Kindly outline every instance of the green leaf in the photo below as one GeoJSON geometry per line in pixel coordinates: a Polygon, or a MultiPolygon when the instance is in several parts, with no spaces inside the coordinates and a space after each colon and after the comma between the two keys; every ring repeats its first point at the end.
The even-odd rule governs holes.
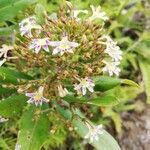
{"type": "MultiPolygon", "coordinates": [[[[94,141],[94,142],[90,144],[94,146],[96,150],[110,150],[111,147],[111,150],[121,150],[118,144],[115,140],[108,132],[104,130],[104,133],[103,134],[99,136],[99,140],[98,141],[94,141]]],[[[77,132],[83,139],[88,132],[88,129],[86,125],[81,121],[76,119],[77,120],[74,120],[73,124],[75,128],[77,128],[76,132],[77,132]]]]}
{"type": "Polygon", "coordinates": [[[9,5],[14,3],[15,2],[19,0],[0,0],[0,8],[5,7],[9,5]]]}
{"type": "MultiPolygon", "coordinates": [[[[20,121],[20,130],[18,136],[17,144],[20,145],[21,145],[21,150],[40,150],[41,147],[46,140],[48,136],[49,132],[48,133],[49,125],[48,114],[46,113],[36,114],[36,110],[38,111],[36,107],[37,106],[31,106],[24,112],[22,117],[20,121]]],[[[43,110],[43,107],[42,108],[43,110]]]]}
{"type": "Polygon", "coordinates": [[[139,87],[139,85],[133,81],[127,79],[123,79],[115,78],[107,76],[95,76],[97,77],[93,77],[93,80],[95,84],[94,90],[97,91],[106,91],[112,89],[117,86],[122,84],[126,84],[127,85],[139,87]]]}
{"type": "Polygon", "coordinates": [[[0,83],[7,83],[18,84],[18,82],[19,84],[18,79],[31,79],[33,78],[29,76],[24,73],[17,71],[4,67],[0,67],[0,83]]]}
{"type": "Polygon", "coordinates": [[[93,77],[93,80],[95,84],[95,88],[93,88],[97,91],[106,91],[115,87],[121,84],[121,80],[117,78],[110,77],[106,76],[95,76],[97,77],[93,77]]]}
{"type": "Polygon", "coordinates": [[[143,79],[145,88],[145,90],[147,97],[147,101],[150,105],[150,64],[146,61],[142,59],[143,60],[139,60],[139,63],[142,74],[143,79]]]}
{"type": "Polygon", "coordinates": [[[9,73],[4,69],[3,70],[0,66],[0,83],[5,83],[5,84],[9,83],[16,84],[14,85],[18,84],[18,81],[16,77],[9,73]]]}
{"type": "Polygon", "coordinates": [[[6,88],[0,86],[0,95],[7,94],[11,94],[16,92],[16,89],[6,88]]]}
{"type": "Polygon", "coordinates": [[[4,7],[0,8],[0,21],[5,21],[11,19],[17,15],[19,11],[22,11],[23,10],[28,6],[36,2],[38,0],[20,0],[9,3],[6,3],[9,2],[8,0],[5,1],[7,2],[4,4],[3,3],[4,7]]]}
{"type": "MultiPolygon", "coordinates": [[[[100,136],[98,141],[94,141],[94,143],[89,143],[92,145],[93,145],[96,150],[110,150],[111,147],[111,150],[120,150],[120,148],[118,144],[115,140],[108,132],[104,130],[104,133],[101,135],[100,136]]],[[[81,121],[77,119],[74,118],[73,123],[72,123],[75,128],[77,128],[76,132],[78,133],[80,137],[84,138],[84,136],[88,133],[88,129],[86,125],[81,121]]],[[[56,105],[56,109],[58,111],[59,111],[60,115],[61,115],[66,119],[71,119],[72,117],[71,112],[67,109],[64,109],[58,105],[56,105]],[[57,109],[58,108],[59,106],[59,109],[57,109]],[[70,117],[65,117],[68,116],[70,117]],[[70,113],[68,113],[69,111],[70,113]],[[71,115],[68,115],[69,114],[71,115]]],[[[82,117],[80,118],[85,118],[81,112],[80,112],[78,108],[75,113],[79,115],[80,116],[82,117]]]]}
{"type": "Polygon", "coordinates": [[[0,138],[0,149],[5,150],[10,150],[9,145],[8,147],[7,143],[5,139],[0,138]]]}
{"type": "Polygon", "coordinates": [[[26,104],[27,98],[25,95],[14,95],[12,96],[11,96],[5,99],[0,101],[0,115],[4,117],[11,117],[18,116],[23,109],[23,108],[26,104]]]}
{"type": "Polygon", "coordinates": [[[131,80],[126,79],[122,79],[121,82],[123,84],[134,86],[140,88],[140,86],[138,84],[131,80]]]}
{"type": "Polygon", "coordinates": [[[14,32],[15,28],[15,26],[9,26],[11,27],[6,27],[0,28],[0,35],[6,35],[4,36],[9,35],[14,32]]]}
{"type": "Polygon", "coordinates": [[[122,129],[122,122],[121,117],[119,113],[112,110],[114,109],[110,108],[106,108],[104,114],[102,114],[106,117],[110,117],[113,121],[117,132],[120,133],[121,133],[122,129]]]}
{"type": "Polygon", "coordinates": [[[119,101],[118,100],[115,96],[111,95],[104,94],[104,95],[91,99],[90,100],[84,97],[78,98],[75,97],[71,95],[67,95],[67,96],[63,98],[64,100],[70,103],[80,103],[93,105],[100,106],[110,106],[118,104],[119,101]]]}
{"type": "Polygon", "coordinates": [[[61,109],[63,108],[58,105],[56,105],[56,109],[59,113],[60,111],[60,113],[64,118],[68,120],[69,119],[71,119],[72,115],[73,114],[69,111],[71,110],[66,109],[68,110],[61,109]]]}

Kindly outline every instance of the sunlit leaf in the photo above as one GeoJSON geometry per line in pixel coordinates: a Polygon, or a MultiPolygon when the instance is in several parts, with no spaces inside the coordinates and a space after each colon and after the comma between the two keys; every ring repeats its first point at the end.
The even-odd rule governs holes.
{"type": "MultiPolygon", "coordinates": [[[[36,106],[31,106],[24,112],[22,118],[21,116],[20,125],[20,130],[18,136],[17,144],[20,145],[21,145],[21,150],[40,150],[41,147],[47,138],[49,133],[48,131],[49,127],[49,122],[48,118],[47,113],[44,113],[36,114],[37,109],[36,106]]],[[[41,109],[42,111],[42,108],[41,109]]]]}
{"type": "Polygon", "coordinates": [[[26,104],[27,97],[24,95],[15,95],[11,96],[7,98],[0,101],[0,115],[4,117],[10,117],[19,116],[21,111],[22,111],[24,107],[26,104]]]}
{"type": "Polygon", "coordinates": [[[123,84],[124,84],[137,87],[139,88],[140,86],[138,84],[131,80],[126,79],[122,79],[121,82],[123,84]]]}
{"type": "Polygon", "coordinates": [[[31,0],[33,1],[29,0],[21,0],[15,1],[13,0],[13,3],[11,0],[11,2],[7,0],[4,6],[5,7],[0,8],[0,21],[5,21],[10,19],[14,17],[18,14],[18,12],[23,10],[28,6],[36,2],[38,0],[31,0]]]}

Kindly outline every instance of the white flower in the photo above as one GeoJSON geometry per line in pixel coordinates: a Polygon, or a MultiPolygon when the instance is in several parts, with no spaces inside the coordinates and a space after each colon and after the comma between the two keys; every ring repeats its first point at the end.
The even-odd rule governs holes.
{"type": "Polygon", "coordinates": [[[114,74],[118,76],[119,76],[120,71],[121,71],[119,67],[117,66],[121,63],[119,62],[110,62],[104,61],[102,62],[106,65],[105,66],[102,70],[104,72],[108,72],[111,77],[113,74],[114,74]]]}
{"type": "Polygon", "coordinates": [[[63,37],[61,41],[50,41],[50,45],[54,47],[56,47],[53,51],[52,55],[53,54],[54,55],[60,53],[60,55],[62,55],[66,52],[71,53],[73,53],[73,49],[79,46],[79,44],[75,42],[72,42],[68,41],[68,37],[66,36],[64,37],[63,37]]]}
{"type": "Polygon", "coordinates": [[[29,47],[30,49],[34,49],[34,51],[37,55],[41,49],[41,48],[48,52],[49,52],[49,48],[48,47],[50,44],[50,42],[48,38],[45,38],[41,39],[33,39],[32,42],[29,47]]]}
{"type": "Polygon", "coordinates": [[[2,123],[8,121],[8,119],[4,118],[1,116],[0,117],[0,123],[2,123]]]}
{"type": "Polygon", "coordinates": [[[20,144],[16,144],[15,149],[16,150],[21,150],[21,145],[20,144]]]}
{"type": "Polygon", "coordinates": [[[43,102],[47,102],[45,103],[49,102],[49,100],[43,97],[43,95],[44,87],[40,86],[37,92],[33,93],[26,93],[26,96],[31,98],[26,102],[31,103],[35,103],[36,106],[41,105],[42,105],[43,102]]]}
{"type": "Polygon", "coordinates": [[[103,134],[104,133],[103,130],[102,125],[95,126],[87,124],[87,126],[89,130],[89,131],[85,137],[83,138],[91,140],[90,141],[90,143],[94,143],[92,142],[97,141],[99,140],[99,136],[103,134]]]}
{"type": "Polygon", "coordinates": [[[64,97],[69,93],[67,89],[66,88],[62,89],[64,88],[60,85],[58,87],[58,93],[60,97],[64,97]]]}
{"type": "Polygon", "coordinates": [[[105,35],[101,38],[107,39],[105,40],[107,41],[103,43],[106,45],[106,48],[104,52],[108,54],[112,59],[114,61],[120,61],[122,58],[122,51],[121,51],[119,46],[117,46],[117,43],[112,40],[109,36],[105,35]]]}
{"type": "Polygon", "coordinates": [[[107,17],[105,12],[102,11],[100,6],[96,7],[95,7],[92,5],[90,6],[92,10],[92,14],[93,13],[91,17],[89,17],[89,20],[92,21],[96,19],[101,19],[105,21],[108,20],[108,17],[107,17]]]}
{"type": "Polygon", "coordinates": [[[32,17],[29,17],[21,21],[21,23],[19,23],[21,35],[22,36],[26,35],[26,36],[30,37],[34,36],[32,34],[32,29],[35,29],[39,31],[42,29],[41,26],[36,23],[36,18],[34,16],[30,16],[32,17]]]}
{"type": "MultiPolygon", "coordinates": [[[[0,58],[2,58],[0,61],[0,66],[2,66],[6,61],[8,57],[7,54],[8,56],[8,51],[12,50],[13,48],[13,46],[9,46],[4,44],[3,44],[1,49],[0,47],[0,58]]],[[[11,58],[11,57],[10,56],[10,58],[11,58]]]]}
{"type": "Polygon", "coordinates": [[[80,83],[79,84],[75,84],[74,87],[76,88],[74,88],[78,93],[78,94],[82,93],[84,96],[86,93],[87,89],[91,92],[93,93],[94,92],[94,88],[95,84],[94,83],[90,78],[87,77],[83,79],[78,79],[77,77],[77,79],[80,83]]]}
{"type": "Polygon", "coordinates": [[[88,11],[86,10],[72,10],[71,13],[71,17],[74,17],[78,23],[81,19],[78,17],[80,13],[87,14],[88,14],[88,11]]]}

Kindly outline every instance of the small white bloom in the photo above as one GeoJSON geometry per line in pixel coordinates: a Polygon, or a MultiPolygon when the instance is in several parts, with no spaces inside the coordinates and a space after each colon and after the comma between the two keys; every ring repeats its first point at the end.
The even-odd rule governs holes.
{"type": "Polygon", "coordinates": [[[0,123],[2,123],[8,121],[8,119],[4,118],[1,116],[0,117],[0,123]]]}
{"type": "Polygon", "coordinates": [[[121,63],[119,62],[110,62],[104,61],[102,62],[106,65],[105,66],[102,70],[104,72],[108,72],[111,77],[113,74],[114,74],[118,76],[119,76],[120,71],[121,71],[119,67],[117,66],[121,63]]]}
{"type": "Polygon", "coordinates": [[[39,31],[42,29],[41,26],[36,23],[36,18],[34,16],[30,16],[32,17],[29,17],[21,21],[21,23],[19,23],[21,35],[22,36],[27,35],[25,36],[32,37],[32,29],[35,29],[39,31]]]}
{"type": "Polygon", "coordinates": [[[15,149],[16,150],[21,150],[21,145],[20,144],[16,144],[15,149]]]}
{"type": "Polygon", "coordinates": [[[89,131],[85,137],[83,138],[91,140],[90,141],[90,143],[94,143],[92,142],[97,141],[99,140],[99,136],[103,134],[104,133],[103,130],[102,125],[94,126],[92,124],[92,126],[88,124],[87,125],[87,126],[89,130],[89,131]]]}
{"type": "Polygon", "coordinates": [[[60,97],[64,97],[69,93],[67,89],[62,87],[60,84],[58,87],[58,93],[60,97]]]}
{"type": "Polygon", "coordinates": [[[78,23],[81,19],[79,17],[78,18],[79,14],[83,13],[84,14],[88,14],[88,11],[86,10],[72,10],[71,13],[71,17],[74,17],[78,23]]]}
{"type": "Polygon", "coordinates": [[[86,93],[87,89],[91,92],[93,93],[94,91],[94,87],[95,85],[93,81],[91,81],[93,80],[87,77],[83,79],[78,79],[77,77],[77,79],[80,83],[79,84],[75,84],[74,87],[76,88],[74,88],[78,93],[78,94],[82,93],[84,96],[86,93]]]}
{"type": "Polygon", "coordinates": [[[29,47],[30,49],[34,49],[34,51],[37,55],[41,49],[41,48],[45,50],[47,52],[49,52],[49,48],[48,48],[50,44],[50,42],[48,38],[45,38],[41,39],[33,39],[32,42],[29,47]]]}
{"type": "Polygon", "coordinates": [[[31,98],[26,102],[31,103],[35,103],[36,106],[41,105],[42,105],[43,102],[47,102],[45,103],[49,102],[49,100],[43,97],[43,95],[44,87],[40,86],[37,92],[33,93],[26,93],[26,96],[31,98]]]}
{"type": "Polygon", "coordinates": [[[92,5],[90,6],[92,10],[92,14],[93,13],[91,17],[89,17],[89,20],[92,21],[96,19],[101,19],[105,21],[108,20],[108,17],[107,17],[105,12],[101,10],[101,7],[100,6],[96,7],[95,7],[92,5]]]}
{"type": "Polygon", "coordinates": [[[120,61],[122,58],[122,51],[121,51],[119,46],[117,46],[117,43],[112,40],[109,36],[105,35],[101,38],[107,39],[105,40],[107,41],[103,43],[106,45],[106,48],[104,52],[108,54],[112,59],[112,61],[120,61]]]}
{"type": "Polygon", "coordinates": [[[50,45],[54,47],[56,47],[53,51],[52,55],[53,54],[54,55],[60,53],[60,55],[62,55],[66,52],[71,53],[73,53],[73,49],[79,46],[79,44],[75,42],[72,42],[68,41],[68,37],[66,36],[64,37],[63,37],[61,41],[50,41],[50,45]]]}
{"type": "MultiPolygon", "coordinates": [[[[3,44],[1,49],[0,47],[0,58],[2,58],[0,61],[0,66],[2,66],[6,61],[8,57],[8,52],[13,49],[13,46],[9,46],[4,44],[3,44]]],[[[10,56],[10,58],[11,58],[11,57],[10,56]]]]}

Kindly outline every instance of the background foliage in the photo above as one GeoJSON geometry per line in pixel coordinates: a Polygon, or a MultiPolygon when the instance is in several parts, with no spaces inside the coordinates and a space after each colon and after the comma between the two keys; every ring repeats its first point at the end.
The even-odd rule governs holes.
{"type": "MultiPolygon", "coordinates": [[[[138,83],[140,87],[133,83],[127,80],[122,80],[102,77],[99,81],[98,88],[105,92],[106,95],[102,98],[100,102],[96,100],[90,101],[95,105],[94,107],[90,105],[88,105],[90,111],[85,114],[96,123],[103,123],[107,128],[112,120],[115,125],[115,129],[119,134],[122,129],[122,121],[120,115],[121,112],[135,109],[136,105],[134,100],[142,93],[146,93],[147,103],[150,103],[150,82],[149,78],[150,68],[150,35],[150,10],[150,3],[145,0],[123,0],[93,0],[95,1],[87,0],[73,0],[70,2],[74,3],[75,9],[89,9],[90,4],[96,5],[101,5],[102,9],[107,13],[110,19],[105,25],[108,30],[108,32],[119,44],[124,54],[121,66],[122,69],[121,78],[128,78],[138,83]],[[107,95],[111,95],[111,102],[107,101],[107,95]],[[108,85],[106,85],[105,80],[107,80],[108,85]],[[95,106],[97,106],[103,106],[98,108],[95,106]]],[[[34,115],[34,106],[31,110],[28,106],[24,109],[23,108],[26,104],[26,97],[23,95],[18,95],[15,89],[8,87],[0,86],[0,95],[1,99],[0,106],[0,115],[9,119],[9,121],[2,124],[0,122],[0,148],[5,150],[14,149],[16,142],[22,144],[25,150],[33,149],[32,145],[36,145],[35,150],[40,148],[42,144],[43,149],[52,149],[56,148],[67,149],[68,147],[74,149],[86,149],[87,144],[81,142],[81,140],[73,131],[69,137],[64,122],[60,123],[61,118],[60,116],[54,117],[53,110],[42,114],[37,122],[33,123],[32,119],[34,115]],[[30,134],[26,134],[28,129],[30,129],[30,134]],[[50,122],[51,128],[48,127],[48,121],[50,122]],[[42,123],[42,126],[37,126],[42,123]],[[19,116],[23,113],[23,116],[19,116]],[[20,129],[18,134],[18,128],[20,129]]],[[[5,43],[14,43],[16,31],[18,28],[18,23],[28,14],[36,13],[36,14],[40,21],[42,12],[46,10],[50,14],[57,11],[63,0],[33,0],[35,1],[27,0],[0,0],[0,44],[5,43]]],[[[0,84],[6,84],[10,83],[12,84],[17,85],[23,80],[29,80],[32,78],[24,74],[5,67],[0,67],[0,84]]],[[[63,116],[67,116],[66,120],[70,118],[71,111],[69,112],[64,109],[57,107],[58,110],[63,116]]],[[[80,134],[82,138],[84,134],[84,125],[75,121],[74,124],[80,127],[80,134]]],[[[66,97],[66,101],[72,103],[73,97],[66,97]]],[[[103,138],[112,140],[110,136],[106,133],[103,138]]],[[[80,103],[85,103],[85,99],[78,100],[74,99],[80,103]]],[[[101,145],[106,145],[108,144],[102,141],[101,145]]],[[[98,150],[99,145],[95,144],[98,150]]],[[[36,114],[40,113],[37,109],[36,114]]],[[[44,105],[44,109],[48,106],[44,105]]]]}

